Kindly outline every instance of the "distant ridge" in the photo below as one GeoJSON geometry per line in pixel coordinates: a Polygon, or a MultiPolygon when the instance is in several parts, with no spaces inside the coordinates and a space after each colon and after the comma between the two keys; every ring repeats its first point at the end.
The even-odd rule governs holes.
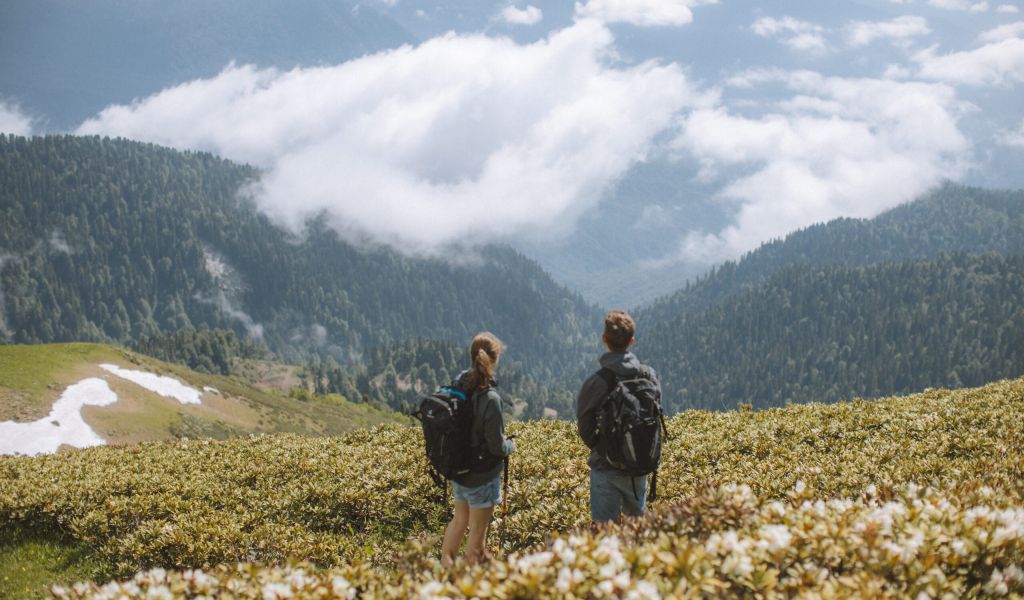
{"type": "Polygon", "coordinates": [[[889,261],[932,258],[941,253],[958,252],[977,254],[991,252],[1008,255],[1024,253],[1024,191],[990,190],[947,183],[917,200],[892,209],[872,219],[843,218],[806,228],[765,244],[736,261],[730,261],[715,267],[707,274],[687,287],[653,302],[639,311],[640,320],[648,324],[670,320],[682,315],[700,311],[726,299],[763,284],[776,272],[787,267],[805,265],[836,265],[859,266],[889,261]]]}

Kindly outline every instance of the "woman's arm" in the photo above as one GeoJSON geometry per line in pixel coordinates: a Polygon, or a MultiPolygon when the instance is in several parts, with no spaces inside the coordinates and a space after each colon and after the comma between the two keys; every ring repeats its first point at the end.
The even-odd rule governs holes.
{"type": "Polygon", "coordinates": [[[510,439],[506,439],[504,435],[504,425],[501,407],[501,400],[497,392],[490,390],[487,394],[482,415],[483,437],[490,454],[497,457],[505,457],[511,454],[514,449],[514,442],[510,439]]]}

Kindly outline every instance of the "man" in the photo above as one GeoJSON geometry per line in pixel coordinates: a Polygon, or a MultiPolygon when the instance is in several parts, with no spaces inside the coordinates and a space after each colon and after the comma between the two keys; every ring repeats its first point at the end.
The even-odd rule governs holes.
{"type": "Polygon", "coordinates": [[[610,311],[605,318],[602,339],[607,351],[600,359],[601,371],[596,372],[585,381],[577,398],[576,411],[578,430],[581,438],[591,451],[588,463],[590,470],[590,500],[591,516],[594,524],[615,520],[623,513],[632,516],[642,515],[646,509],[647,475],[633,476],[612,466],[598,451],[599,434],[598,429],[599,407],[612,390],[613,381],[641,377],[651,380],[660,399],[660,385],[653,369],[643,365],[629,349],[635,342],[635,322],[625,311],[610,311]]]}

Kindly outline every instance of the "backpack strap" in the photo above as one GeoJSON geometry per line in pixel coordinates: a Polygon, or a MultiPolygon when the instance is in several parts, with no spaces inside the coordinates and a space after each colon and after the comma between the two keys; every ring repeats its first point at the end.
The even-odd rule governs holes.
{"type": "Polygon", "coordinates": [[[610,369],[606,367],[602,367],[597,373],[605,382],[608,388],[609,393],[613,389],[614,389],[617,378],[614,372],[610,369]]]}

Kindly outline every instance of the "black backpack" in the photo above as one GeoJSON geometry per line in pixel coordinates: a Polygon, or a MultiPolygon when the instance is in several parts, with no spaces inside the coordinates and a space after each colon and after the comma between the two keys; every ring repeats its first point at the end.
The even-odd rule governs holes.
{"type": "Polygon", "coordinates": [[[642,365],[637,375],[629,378],[618,378],[611,369],[603,368],[597,373],[607,382],[609,391],[597,408],[598,440],[597,451],[611,466],[632,476],[638,476],[654,473],[649,498],[654,499],[656,495],[657,471],[660,463],[663,438],[668,436],[661,404],[661,394],[647,367],[642,365]]]}
{"type": "Polygon", "coordinates": [[[502,460],[491,457],[485,448],[474,448],[472,444],[472,430],[474,419],[474,402],[475,392],[464,389],[457,380],[450,385],[441,387],[431,394],[420,399],[418,410],[412,414],[421,422],[424,435],[425,448],[432,479],[441,487],[446,489],[447,480],[452,480],[471,472],[486,470],[502,460]]]}

